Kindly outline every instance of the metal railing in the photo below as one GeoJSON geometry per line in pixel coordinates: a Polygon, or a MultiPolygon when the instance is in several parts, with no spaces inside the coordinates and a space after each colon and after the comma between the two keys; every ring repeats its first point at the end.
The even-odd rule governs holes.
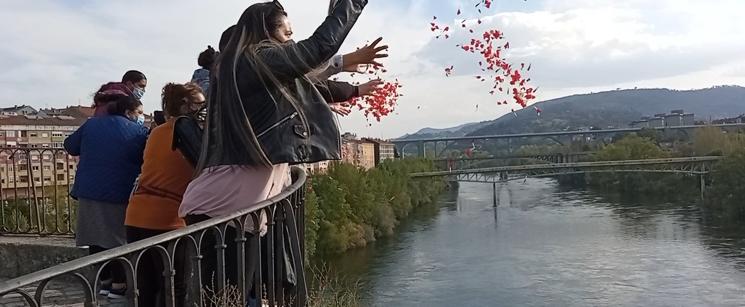
{"type": "Polygon", "coordinates": [[[68,235],[73,235],[77,202],[68,195],[72,186],[78,162],[78,158],[70,156],[63,148],[34,148],[0,147],[0,234],[68,235]]]}
{"type": "Polygon", "coordinates": [[[66,280],[77,285],[82,292],[78,301],[56,301],[55,304],[69,304],[82,303],[86,306],[96,306],[104,300],[98,298],[100,275],[106,266],[122,266],[126,274],[127,292],[126,296],[129,306],[137,306],[138,289],[138,282],[142,277],[155,272],[139,272],[147,253],[154,253],[165,269],[155,275],[162,279],[164,291],[164,306],[245,306],[250,293],[258,294],[261,306],[305,306],[307,298],[304,270],[304,186],[307,174],[301,169],[294,166],[292,170],[293,183],[278,195],[256,205],[251,209],[243,210],[224,217],[215,218],[156,236],[75,260],[0,283],[0,303],[22,300],[31,307],[44,305],[45,291],[52,281],[66,280]],[[266,220],[266,233],[263,237],[236,230],[236,240],[225,240],[226,232],[237,229],[249,229],[249,233],[260,233],[262,217],[266,220]],[[211,256],[217,265],[213,277],[204,276],[202,263],[211,256]],[[254,257],[256,273],[249,277],[246,271],[252,267],[246,257],[254,257]],[[236,253],[234,263],[226,262],[227,250],[231,250],[231,244],[236,253]],[[183,282],[181,295],[176,293],[179,281],[183,282]],[[233,264],[235,272],[228,272],[226,268],[233,264]],[[182,265],[178,264],[179,259],[189,259],[182,265]],[[231,282],[227,275],[234,275],[231,282]],[[205,242],[218,242],[213,245],[205,242]]]}

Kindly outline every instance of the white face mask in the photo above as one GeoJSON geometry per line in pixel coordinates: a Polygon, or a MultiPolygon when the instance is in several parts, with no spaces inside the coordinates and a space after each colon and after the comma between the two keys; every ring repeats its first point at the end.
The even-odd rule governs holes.
{"type": "Polygon", "coordinates": [[[141,100],[145,93],[145,89],[135,86],[133,90],[132,89],[133,97],[136,98],[137,100],[141,100]]]}

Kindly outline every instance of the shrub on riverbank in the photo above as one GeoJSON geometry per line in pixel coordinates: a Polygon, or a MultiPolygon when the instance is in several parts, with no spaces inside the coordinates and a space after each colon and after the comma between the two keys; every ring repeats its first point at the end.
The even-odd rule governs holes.
{"type": "Polygon", "coordinates": [[[707,197],[711,205],[723,210],[725,215],[738,218],[745,217],[745,149],[740,149],[731,153],[715,165],[711,176],[712,184],[707,197]]]}
{"type": "Polygon", "coordinates": [[[433,202],[445,186],[441,179],[410,179],[408,173],[435,171],[435,165],[431,160],[411,159],[384,161],[375,169],[365,170],[349,164],[337,163],[333,164],[326,174],[313,175],[309,180],[306,202],[306,250],[309,256],[338,254],[352,248],[362,247],[378,238],[391,235],[401,219],[405,217],[415,208],[433,202]]]}

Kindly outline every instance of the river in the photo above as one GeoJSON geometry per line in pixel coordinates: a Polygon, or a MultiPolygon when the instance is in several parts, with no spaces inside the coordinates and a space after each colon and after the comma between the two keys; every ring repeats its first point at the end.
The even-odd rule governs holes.
{"type": "Polygon", "coordinates": [[[331,261],[330,266],[349,278],[359,280],[364,302],[367,306],[711,306],[745,306],[745,225],[725,225],[703,213],[695,199],[688,203],[668,203],[656,201],[624,200],[584,190],[562,188],[553,179],[529,179],[501,186],[497,210],[493,205],[491,184],[461,183],[458,192],[447,193],[435,207],[415,214],[399,227],[395,236],[362,249],[349,252],[331,261]]]}

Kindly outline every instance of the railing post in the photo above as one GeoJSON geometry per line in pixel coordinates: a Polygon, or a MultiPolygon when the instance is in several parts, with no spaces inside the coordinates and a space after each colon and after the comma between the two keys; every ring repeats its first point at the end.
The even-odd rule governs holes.
{"type": "Polygon", "coordinates": [[[493,207],[497,207],[498,205],[497,185],[497,183],[495,182],[493,182],[493,207]]]}

